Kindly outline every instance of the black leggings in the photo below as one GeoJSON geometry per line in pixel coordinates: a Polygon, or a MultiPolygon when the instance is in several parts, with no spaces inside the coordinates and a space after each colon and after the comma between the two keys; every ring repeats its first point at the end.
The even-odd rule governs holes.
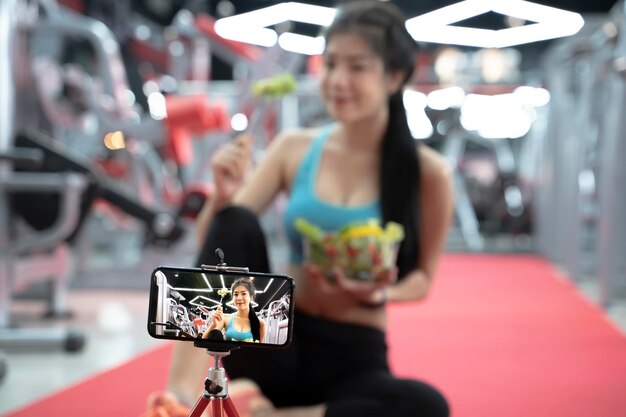
{"type": "MultiPolygon", "coordinates": [[[[224,366],[231,378],[245,377],[254,380],[269,399],[278,407],[319,404],[324,402],[327,406],[326,417],[378,417],[397,416],[444,417],[449,415],[448,403],[441,393],[431,386],[422,382],[394,377],[389,371],[385,334],[377,329],[316,318],[296,311],[293,340],[287,349],[270,349],[246,348],[234,351],[224,359],[224,366]]],[[[215,216],[197,263],[215,263],[215,248],[224,249],[226,263],[235,266],[248,266],[252,272],[269,272],[269,265],[264,235],[255,215],[242,207],[229,207],[215,216]]]]}

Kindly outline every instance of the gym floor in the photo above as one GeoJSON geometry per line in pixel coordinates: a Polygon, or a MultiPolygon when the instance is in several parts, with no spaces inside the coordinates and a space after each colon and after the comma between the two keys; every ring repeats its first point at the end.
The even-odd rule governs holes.
{"type": "MultiPolygon", "coordinates": [[[[8,369],[0,385],[0,415],[19,408],[95,374],[119,365],[139,354],[152,348],[163,342],[153,339],[147,334],[146,327],[148,303],[147,279],[139,278],[134,272],[123,276],[118,274],[115,281],[107,280],[109,288],[97,288],[86,279],[76,278],[69,294],[68,305],[73,314],[70,318],[43,321],[40,317],[42,312],[41,302],[17,300],[14,304],[15,317],[20,326],[41,326],[76,330],[85,336],[86,342],[84,348],[77,352],[67,353],[61,348],[6,350],[1,353],[6,359],[8,369]]],[[[626,301],[616,304],[607,311],[616,325],[626,332],[626,301]]],[[[580,283],[579,287],[591,302],[596,303],[599,295],[597,285],[591,280],[580,283]]]]}

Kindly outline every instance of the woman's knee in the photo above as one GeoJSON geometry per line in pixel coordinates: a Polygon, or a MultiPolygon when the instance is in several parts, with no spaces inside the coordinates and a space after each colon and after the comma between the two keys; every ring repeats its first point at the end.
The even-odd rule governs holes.
{"type": "MultiPolygon", "coordinates": [[[[407,412],[419,410],[421,411],[415,415],[433,417],[448,417],[450,414],[450,409],[448,401],[440,391],[433,386],[419,381],[411,380],[402,380],[403,388],[402,386],[404,408],[407,412]]],[[[405,414],[409,416],[414,414],[405,414]]]]}
{"type": "Polygon", "coordinates": [[[255,233],[262,233],[260,224],[256,214],[246,207],[233,205],[225,208],[216,213],[209,229],[209,232],[216,229],[220,231],[236,233],[242,233],[246,234],[255,233]]]}
{"type": "Polygon", "coordinates": [[[258,218],[255,213],[243,206],[229,206],[220,211],[214,216],[199,254],[197,264],[210,263],[218,260],[215,252],[219,247],[225,255],[224,260],[229,264],[235,266],[248,266],[258,272],[269,272],[269,265],[265,240],[265,236],[258,218]]]}
{"type": "Polygon", "coordinates": [[[398,416],[448,417],[450,412],[448,402],[441,392],[431,385],[420,381],[409,379],[399,379],[387,372],[376,371],[378,372],[362,373],[335,386],[329,394],[326,417],[346,417],[355,415],[377,417],[398,416]]]}

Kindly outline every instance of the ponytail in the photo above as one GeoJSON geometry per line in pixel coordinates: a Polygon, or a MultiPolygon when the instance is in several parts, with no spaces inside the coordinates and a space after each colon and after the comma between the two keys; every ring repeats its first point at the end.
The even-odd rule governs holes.
{"type": "Polygon", "coordinates": [[[400,245],[397,262],[399,277],[403,277],[409,272],[419,265],[419,225],[417,220],[419,215],[418,197],[419,193],[420,177],[419,161],[415,141],[410,132],[404,107],[402,89],[389,98],[389,122],[382,145],[380,178],[381,190],[381,206],[383,222],[393,221],[402,224],[405,229],[405,238],[400,245]]]}
{"type": "Polygon", "coordinates": [[[251,332],[255,341],[261,341],[260,332],[260,321],[253,308],[252,304],[250,302],[249,307],[249,312],[248,316],[250,323],[251,328],[251,332]]]}

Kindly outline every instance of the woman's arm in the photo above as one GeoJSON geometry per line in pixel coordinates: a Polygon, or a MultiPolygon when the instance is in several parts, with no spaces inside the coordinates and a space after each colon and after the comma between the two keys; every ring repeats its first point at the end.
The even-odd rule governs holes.
{"type": "Polygon", "coordinates": [[[289,138],[293,135],[287,134],[281,134],[274,139],[269,146],[259,164],[252,173],[248,174],[252,147],[252,140],[250,136],[244,135],[231,142],[226,144],[217,151],[212,160],[212,165],[215,183],[215,191],[203,207],[197,219],[197,238],[199,245],[203,244],[209,226],[215,214],[223,208],[231,204],[243,205],[256,213],[261,213],[272,201],[277,194],[285,188],[286,179],[285,174],[287,157],[289,153],[289,138]]]}
{"type": "Polygon", "coordinates": [[[263,212],[280,192],[287,190],[288,174],[288,165],[294,158],[294,149],[297,145],[296,138],[301,136],[299,132],[293,131],[292,132],[282,133],[273,140],[268,147],[256,168],[239,190],[233,199],[233,204],[242,205],[259,214],[263,212]]]}
{"type": "Polygon", "coordinates": [[[231,316],[230,314],[226,314],[224,315],[223,324],[223,330],[224,332],[228,331],[229,325],[231,321],[231,316]]]}
{"type": "Polygon", "coordinates": [[[420,251],[419,256],[420,266],[411,272],[402,280],[386,289],[386,298],[390,301],[411,301],[421,299],[428,294],[437,265],[439,257],[444,248],[447,236],[453,217],[453,188],[452,173],[448,163],[439,153],[425,146],[420,146],[421,182],[419,201],[420,207],[420,232],[419,241],[420,251]]]}
{"type": "Polygon", "coordinates": [[[200,246],[203,244],[208,227],[212,220],[214,215],[221,209],[229,204],[234,196],[243,184],[249,170],[250,160],[253,142],[253,138],[249,135],[243,134],[231,141],[219,147],[211,159],[211,166],[213,174],[214,184],[214,190],[200,212],[196,221],[197,231],[197,241],[200,246]]]}

